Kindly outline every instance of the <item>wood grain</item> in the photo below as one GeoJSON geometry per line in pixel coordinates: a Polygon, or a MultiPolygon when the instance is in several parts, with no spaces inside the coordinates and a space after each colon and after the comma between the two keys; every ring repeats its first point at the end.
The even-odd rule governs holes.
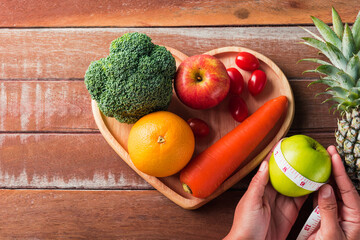
{"type": "Polygon", "coordinates": [[[323,19],[327,22],[331,22],[331,5],[338,9],[344,21],[353,22],[358,10],[358,3],[354,1],[327,1],[321,0],[307,1],[297,0],[271,1],[238,1],[232,0],[224,1],[218,0],[194,1],[172,0],[174,1],[160,0],[143,1],[139,0],[126,0],[118,1],[114,0],[98,1],[93,0],[84,2],[80,0],[60,0],[48,1],[44,0],[32,1],[22,1],[20,5],[18,1],[2,0],[0,6],[2,10],[0,14],[0,27],[55,27],[78,26],[193,26],[222,25],[297,24],[306,24],[311,23],[310,15],[314,15],[323,19]]]}
{"type": "MultiPolygon", "coordinates": [[[[103,191],[75,191],[53,190],[0,190],[0,234],[2,239],[142,239],[155,240],[176,239],[203,240],[221,239],[228,233],[231,227],[235,208],[244,191],[230,191],[199,209],[191,211],[180,208],[156,191],[115,191],[111,190],[103,191]]],[[[302,225],[312,209],[312,202],[308,201],[301,210],[296,225],[289,234],[288,239],[295,239],[302,225]]]]}
{"type": "MultiPolygon", "coordinates": [[[[99,133],[89,134],[38,134],[40,133],[16,134],[8,133],[6,134],[0,134],[0,158],[1,162],[0,169],[0,188],[37,188],[86,189],[154,189],[135,173],[111,148],[99,133]]],[[[303,133],[314,138],[325,146],[336,143],[332,132],[321,133],[298,131],[291,131],[288,135],[303,133]]],[[[248,176],[243,179],[233,188],[237,189],[245,189],[252,175],[248,176]]]]}
{"type": "MultiPolygon", "coordinates": [[[[324,90],[323,86],[306,87],[310,79],[317,76],[309,74],[302,75],[303,71],[316,66],[309,63],[296,63],[301,58],[317,56],[317,51],[298,43],[307,33],[295,25],[312,25],[310,15],[318,17],[329,23],[331,19],[331,6],[336,7],[345,22],[353,22],[358,10],[358,1],[291,0],[277,1],[225,1],[217,0],[195,1],[175,1],[107,0],[102,1],[58,0],[18,1],[0,0],[0,188],[7,188],[11,190],[0,189],[0,239],[221,239],[230,229],[235,206],[247,187],[256,169],[225,193],[196,211],[186,211],[177,206],[149,185],[124,163],[105,141],[98,131],[91,114],[90,98],[82,81],[89,63],[106,55],[111,41],[127,32],[138,31],[150,35],[155,43],[176,48],[188,55],[199,54],[219,47],[230,46],[243,46],[262,53],[273,60],[291,80],[296,105],[295,118],[289,135],[301,133],[313,137],[325,146],[335,143],[333,132],[337,119],[326,111],[330,104],[319,105],[324,98],[313,99],[314,93],[324,90]],[[26,187],[29,190],[13,190],[26,187]]],[[[307,204],[302,208],[300,216],[288,239],[295,239],[300,228],[311,211],[312,202],[309,197],[307,204]]],[[[308,26],[311,31],[316,32],[314,27],[308,26]]]]}
{"type": "Polygon", "coordinates": [[[328,95],[323,95],[316,97],[314,96],[318,93],[326,91],[327,86],[319,84],[314,84],[310,86],[309,85],[313,80],[301,80],[299,81],[295,80],[290,82],[291,86],[293,90],[295,101],[295,113],[294,120],[292,126],[292,130],[299,131],[306,131],[308,130],[317,132],[328,131],[334,131],[335,128],[337,128],[337,119],[341,118],[339,112],[333,113],[335,112],[329,110],[333,103],[334,102],[321,103],[329,97],[328,95]]]}
{"type": "MultiPolygon", "coordinates": [[[[26,80],[20,81],[13,80],[9,81],[0,81],[0,132],[99,132],[92,115],[90,100],[90,96],[83,81],[70,81],[66,80],[54,81],[42,81],[26,80]]],[[[324,91],[325,86],[319,85],[314,85],[307,87],[311,80],[294,79],[289,81],[295,97],[295,117],[292,125],[292,129],[314,130],[329,131],[336,128],[336,116],[328,111],[332,103],[321,104],[325,96],[314,98],[316,93],[324,91]]]]}
{"type": "MultiPolygon", "coordinates": [[[[234,46],[245,47],[261,53],[275,62],[288,78],[316,77],[311,74],[302,75],[303,71],[314,68],[315,64],[302,62],[297,64],[299,59],[313,57],[318,57],[316,50],[303,44],[299,44],[301,37],[310,36],[304,30],[298,27],[228,27],[222,28],[208,27],[206,28],[76,28],[54,29],[49,28],[31,29],[0,29],[0,79],[82,79],[91,61],[104,57],[108,54],[111,41],[127,32],[132,32],[136,31],[146,33],[152,38],[154,43],[164,45],[175,48],[189,56],[203,53],[219,47],[234,46]]],[[[314,32],[314,27],[307,27],[314,32]]]]}
{"type": "Polygon", "coordinates": [[[5,188],[67,188],[106,189],[118,188],[123,189],[149,189],[149,185],[140,178],[135,172],[131,171],[118,155],[111,149],[100,134],[38,134],[0,134],[0,157],[1,161],[0,170],[0,187],[5,188]]]}
{"type": "Polygon", "coordinates": [[[16,132],[37,131],[45,132],[49,131],[54,132],[69,132],[98,131],[91,114],[90,97],[83,81],[0,81],[0,131],[16,132]]]}
{"type": "Polygon", "coordinates": [[[0,213],[0,234],[3,239],[108,239],[204,239],[220,239],[226,235],[231,226],[234,209],[243,192],[237,191],[225,194],[208,205],[196,211],[189,211],[180,208],[156,191],[77,191],[45,190],[0,190],[0,202],[1,206],[0,213]],[[198,230],[206,227],[206,232],[198,230]]]}

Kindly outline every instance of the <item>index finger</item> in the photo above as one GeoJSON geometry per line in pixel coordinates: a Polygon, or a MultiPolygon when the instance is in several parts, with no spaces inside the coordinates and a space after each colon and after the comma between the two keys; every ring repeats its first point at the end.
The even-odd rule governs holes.
{"type": "Polygon", "coordinates": [[[346,172],[340,156],[337,152],[336,148],[334,146],[330,146],[328,149],[329,154],[331,155],[332,165],[332,172],[343,201],[345,205],[351,208],[360,209],[360,198],[358,193],[346,172]]]}

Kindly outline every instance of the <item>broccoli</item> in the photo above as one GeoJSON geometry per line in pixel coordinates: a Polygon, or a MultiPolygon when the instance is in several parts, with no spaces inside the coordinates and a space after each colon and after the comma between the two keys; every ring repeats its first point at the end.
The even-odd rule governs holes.
{"type": "Polygon", "coordinates": [[[85,84],[92,98],[98,103],[98,107],[104,115],[116,118],[119,122],[126,123],[134,123],[143,116],[154,111],[166,110],[170,103],[172,95],[172,81],[176,72],[176,63],[174,58],[171,54],[165,47],[156,45],[151,42],[151,38],[144,34],[135,32],[136,33],[127,33],[111,42],[110,49],[110,54],[106,57],[91,63],[86,72],[85,77],[85,84]]]}

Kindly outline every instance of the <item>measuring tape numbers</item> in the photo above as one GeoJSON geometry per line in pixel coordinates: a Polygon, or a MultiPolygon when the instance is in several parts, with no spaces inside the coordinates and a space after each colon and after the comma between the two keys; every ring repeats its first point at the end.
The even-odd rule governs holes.
{"type": "Polygon", "coordinates": [[[306,222],[302,228],[296,240],[305,240],[309,238],[309,237],[319,225],[321,219],[320,215],[320,211],[318,206],[316,206],[316,207],[310,215],[306,222]]]}
{"type": "MultiPolygon", "coordinates": [[[[298,172],[288,163],[283,154],[281,150],[281,145],[282,139],[277,145],[274,150],[274,159],[278,166],[285,175],[293,182],[299,187],[311,191],[315,191],[319,189],[325,183],[321,183],[315,182],[305,177],[298,172]]],[[[320,214],[319,207],[317,206],[310,215],[306,222],[302,228],[296,240],[306,240],[317,228],[319,224],[321,219],[320,214]]]]}

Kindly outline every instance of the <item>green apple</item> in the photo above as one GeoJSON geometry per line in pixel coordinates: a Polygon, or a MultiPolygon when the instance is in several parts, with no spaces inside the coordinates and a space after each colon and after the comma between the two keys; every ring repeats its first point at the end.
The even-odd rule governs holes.
{"type": "MultiPolygon", "coordinates": [[[[323,183],[327,181],[331,173],[331,159],[326,149],[314,139],[304,135],[295,135],[283,140],[281,144],[281,150],[284,157],[291,167],[303,176],[315,182],[323,183]]],[[[284,174],[275,161],[273,153],[269,161],[269,174],[271,183],[275,190],[284,195],[291,197],[296,197],[306,195],[312,192],[298,186],[284,174]]]]}

